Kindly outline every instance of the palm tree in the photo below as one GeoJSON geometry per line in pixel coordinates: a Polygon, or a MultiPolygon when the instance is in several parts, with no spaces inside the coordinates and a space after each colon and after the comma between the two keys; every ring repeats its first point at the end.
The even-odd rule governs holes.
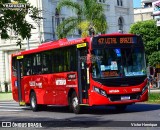
{"type": "Polygon", "coordinates": [[[62,7],[67,7],[73,10],[73,12],[74,10],[76,15],[74,16],[69,17],[64,20],[64,21],[59,24],[57,28],[57,32],[58,38],[62,38],[66,37],[69,33],[75,29],[79,29],[81,32],[82,37],[88,36],[89,35],[89,31],[94,31],[95,35],[97,33],[105,33],[107,28],[108,28],[104,11],[102,4],[98,3],[97,4],[97,0],[83,0],[83,2],[81,3],[75,2],[71,0],[64,0],[59,2],[57,8],[59,12],[61,11],[62,7]]]}

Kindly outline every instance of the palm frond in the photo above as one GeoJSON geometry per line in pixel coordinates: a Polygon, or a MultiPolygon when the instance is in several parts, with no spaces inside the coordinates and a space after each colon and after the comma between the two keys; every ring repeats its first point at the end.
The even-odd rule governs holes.
{"type": "Polygon", "coordinates": [[[106,33],[106,31],[108,28],[108,27],[105,15],[103,13],[100,17],[99,15],[99,19],[95,19],[93,20],[93,24],[95,28],[97,33],[99,32],[100,33],[106,33]]]}
{"type": "Polygon", "coordinates": [[[71,30],[77,29],[77,28],[81,30],[83,36],[87,35],[88,31],[89,31],[89,27],[94,28],[95,33],[105,33],[108,27],[106,19],[104,12],[104,9],[102,4],[98,3],[97,4],[97,0],[83,0],[83,2],[81,3],[76,2],[69,0],[63,0],[58,4],[58,8],[59,12],[62,8],[63,7],[67,7],[73,9],[77,15],[76,17],[70,17],[66,19],[58,26],[57,31],[58,36],[62,38],[63,37],[67,36],[71,30]]]}
{"type": "Polygon", "coordinates": [[[86,19],[90,20],[94,20],[92,19],[95,18],[104,13],[104,9],[103,6],[99,3],[97,3],[97,0],[84,0],[84,13],[86,17],[86,19]]]}
{"type": "Polygon", "coordinates": [[[73,23],[73,24],[68,25],[63,31],[65,35],[65,37],[72,33],[73,30],[74,32],[74,30],[77,25],[78,24],[73,23]]]}
{"type": "Polygon", "coordinates": [[[57,8],[59,12],[62,8],[62,7],[66,7],[65,6],[69,8],[77,10],[76,11],[77,16],[78,15],[82,15],[82,9],[79,3],[69,0],[61,0],[58,4],[57,8]]]}
{"type": "Polygon", "coordinates": [[[57,28],[57,31],[56,29],[57,33],[56,31],[57,34],[59,38],[64,38],[71,29],[69,28],[71,27],[76,28],[74,27],[78,27],[77,26],[79,23],[79,19],[76,18],[78,17],[70,17],[66,19],[62,22],[60,24],[57,28]],[[63,30],[68,30],[68,32],[66,31],[63,30]],[[72,25],[73,25],[75,26],[71,26],[72,25]]]}

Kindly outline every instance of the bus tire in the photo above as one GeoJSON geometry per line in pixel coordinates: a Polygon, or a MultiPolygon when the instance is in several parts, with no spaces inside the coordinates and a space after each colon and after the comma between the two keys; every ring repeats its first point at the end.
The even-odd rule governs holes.
{"type": "Polygon", "coordinates": [[[79,114],[81,111],[81,107],[80,107],[78,98],[76,92],[73,92],[71,98],[71,105],[72,109],[75,114],[79,114]]]}
{"type": "Polygon", "coordinates": [[[116,110],[122,112],[120,111],[125,111],[125,110],[127,107],[127,105],[116,105],[115,108],[116,106],[116,110]]]}
{"type": "Polygon", "coordinates": [[[37,111],[38,111],[38,106],[35,92],[32,92],[30,96],[30,106],[33,112],[34,110],[34,112],[37,111]]]}

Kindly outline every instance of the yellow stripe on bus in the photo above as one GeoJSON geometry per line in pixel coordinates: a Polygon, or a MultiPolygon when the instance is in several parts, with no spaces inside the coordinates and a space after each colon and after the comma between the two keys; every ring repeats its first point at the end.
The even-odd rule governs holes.
{"type": "Polygon", "coordinates": [[[19,56],[17,56],[17,59],[23,59],[23,55],[19,56]]]}
{"type": "Polygon", "coordinates": [[[86,43],[80,43],[82,44],[77,44],[77,48],[79,48],[86,47],[86,43]]]}

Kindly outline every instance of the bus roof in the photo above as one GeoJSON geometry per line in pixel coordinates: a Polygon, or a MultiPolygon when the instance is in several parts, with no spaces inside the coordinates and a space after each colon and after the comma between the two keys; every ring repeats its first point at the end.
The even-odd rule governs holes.
{"type": "Polygon", "coordinates": [[[47,42],[40,45],[36,48],[28,50],[23,51],[16,53],[13,54],[13,56],[23,55],[28,54],[39,52],[52,49],[57,48],[68,46],[81,43],[86,42],[86,38],[81,38],[74,40],[69,41],[69,40],[65,38],[63,39],[62,39],[54,41],[47,42]]]}

